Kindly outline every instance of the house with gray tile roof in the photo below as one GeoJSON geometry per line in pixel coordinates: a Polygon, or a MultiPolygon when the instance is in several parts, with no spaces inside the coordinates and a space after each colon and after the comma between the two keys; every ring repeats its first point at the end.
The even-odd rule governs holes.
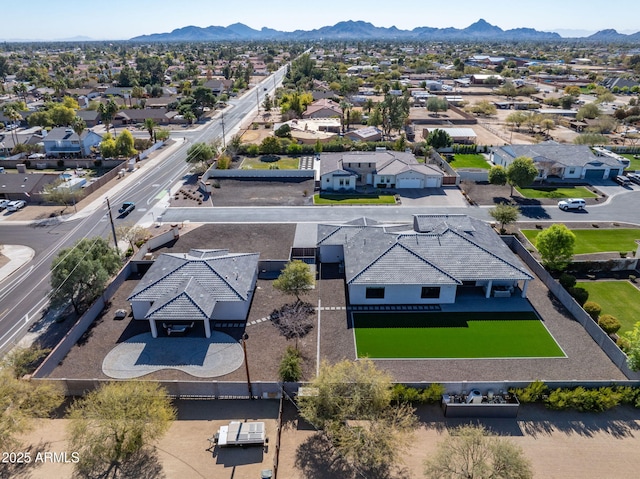
{"type": "Polygon", "coordinates": [[[359,305],[417,305],[455,303],[457,294],[468,289],[481,289],[486,297],[508,295],[517,290],[526,298],[527,284],[533,277],[519,259],[485,222],[463,215],[415,215],[413,225],[406,225],[359,222],[333,225],[318,225],[318,258],[321,263],[343,263],[350,304],[359,305]]]}
{"type": "Polygon", "coordinates": [[[498,166],[508,167],[516,157],[524,156],[532,158],[538,170],[537,180],[545,180],[549,178],[592,180],[599,180],[612,178],[623,173],[625,165],[614,158],[606,156],[597,156],[588,145],[577,145],[561,144],[551,141],[530,145],[507,145],[493,149],[490,155],[491,161],[498,166]]]}
{"type": "Polygon", "coordinates": [[[335,191],[344,190],[354,190],[359,187],[369,185],[378,188],[400,189],[411,188],[436,188],[442,186],[443,172],[432,166],[420,163],[411,152],[399,152],[382,149],[374,152],[354,152],[322,153],[320,157],[320,184],[321,190],[335,191]]]}
{"type": "Polygon", "coordinates": [[[247,316],[257,278],[259,253],[240,253],[232,254],[227,250],[192,249],[189,253],[165,253],[159,256],[129,296],[134,319],[149,321],[153,338],[158,336],[157,321],[166,324],[181,324],[197,321],[203,321],[206,338],[210,337],[211,331],[210,320],[245,321],[247,316]]]}

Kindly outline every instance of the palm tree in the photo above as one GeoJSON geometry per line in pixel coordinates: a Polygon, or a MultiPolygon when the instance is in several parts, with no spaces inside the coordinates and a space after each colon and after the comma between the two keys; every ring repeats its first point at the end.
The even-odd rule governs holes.
{"type": "Polygon", "coordinates": [[[77,116],[76,116],[73,121],[71,126],[75,133],[79,136],[83,133],[86,127],[86,125],[85,121],[81,118],[77,116]]]}
{"type": "Polygon", "coordinates": [[[101,103],[98,108],[99,114],[100,112],[101,120],[105,123],[107,132],[109,132],[109,126],[114,118],[115,114],[118,110],[118,106],[113,99],[109,99],[107,103],[101,103]]]}
{"type": "MultiPolygon", "coordinates": [[[[8,119],[14,124],[18,122],[22,121],[23,117],[22,116],[17,109],[13,108],[14,107],[10,107],[5,109],[5,114],[8,119]]],[[[18,145],[18,140],[17,135],[15,127],[12,131],[14,141],[14,145],[18,145]]]]}
{"type": "Polygon", "coordinates": [[[144,126],[145,128],[148,132],[150,136],[150,140],[154,141],[153,140],[155,128],[157,125],[155,121],[151,118],[146,118],[144,122],[144,126]]]}

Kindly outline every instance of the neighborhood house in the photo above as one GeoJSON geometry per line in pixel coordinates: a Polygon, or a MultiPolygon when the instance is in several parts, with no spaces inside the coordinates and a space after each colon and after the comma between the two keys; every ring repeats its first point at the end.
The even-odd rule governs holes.
{"type": "Polygon", "coordinates": [[[419,163],[412,153],[380,150],[373,152],[322,153],[320,159],[320,180],[321,190],[354,190],[359,187],[369,185],[379,188],[403,189],[408,188],[437,188],[442,186],[443,173],[435,167],[419,163]]]}
{"type": "Polygon", "coordinates": [[[246,321],[257,278],[259,253],[232,254],[227,250],[217,250],[193,249],[188,253],[163,253],[152,265],[128,298],[131,304],[134,319],[149,321],[153,338],[158,336],[157,322],[166,325],[184,324],[202,320],[206,338],[211,337],[211,320],[227,320],[246,321]]]}
{"type": "Polygon", "coordinates": [[[532,158],[538,171],[537,180],[544,180],[548,178],[598,180],[612,178],[623,173],[625,165],[617,159],[608,155],[598,156],[586,145],[566,145],[550,141],[532,145],[507,145],[496,148],[490,153],[490,159],[497,165],[508,167],[516,157],[524,156],[532,158]]]}
{"type": "Polygon", "coordinates": [[[485,222],[463,215],[414,215],[413,228],[407,225],[383,224],[364,218],[340,225],[318,225],[318,258],[321,263],[338,263],[343,265],[350,303],[354,305],[415,305],[455,303],[458,294],[481,290],[486,298],[509,296],[519,290],[522,297],[526,297],[528,282],[534,279],[518,258],[485,222]]]}

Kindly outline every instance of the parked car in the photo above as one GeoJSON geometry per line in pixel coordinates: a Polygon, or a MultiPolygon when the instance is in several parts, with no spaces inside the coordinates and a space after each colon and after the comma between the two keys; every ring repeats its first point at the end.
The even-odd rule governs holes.
{"type": "Polygon", "coordinates": [[[613,178],[613,181],[623,186],[630,186],[631,182],[626,176],[618,175],[613,178]]]}
{"type": "Polygon", "coordinates": [[[580,210],[584,210],[586,203],[584,199],[578,198],[569,198],[558,202],[558,206],[561,210],[566,211],[572,209],[580,210]]]}
{"type": "Polygon", "coordinates": [[[10,202],[10,200],[8,200],[2,199],[4,200],[0,200],[0,211],[5,209],[10,202]]]}
{"type": "Polygon", "coordinates": [[[135,203],[133,202],[124,202],[122,206],[118,211],[121,216],[126,216],[130,213],[135,209],[135,203]]]}
{"type": "Polygon", "coordinates": [[[640,174],[634,173],[629,173],[628,172],[627,177],[631,182],[638,184],[640,184],[640,174]]]}
{"type": "Polygon", "coordinates": [[[26,201],[22,200],[16,200],[9,202],[6,207],[7,211],[14,212],[26,206],[26,201]]]}

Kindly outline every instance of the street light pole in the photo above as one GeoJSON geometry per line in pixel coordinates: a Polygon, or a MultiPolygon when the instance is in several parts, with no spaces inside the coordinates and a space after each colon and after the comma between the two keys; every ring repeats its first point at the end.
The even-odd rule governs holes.
{"type": "Polygon", "coordinates": [[[245,332],[242,337],[242,345],[243,349],[245,366],[247,379],[248,390],[250,399],[254,399],[253,395],[251,382],[250,379],[249,368],[247,358],[246,341],[248,338],[248,334],[245,332]]]}

